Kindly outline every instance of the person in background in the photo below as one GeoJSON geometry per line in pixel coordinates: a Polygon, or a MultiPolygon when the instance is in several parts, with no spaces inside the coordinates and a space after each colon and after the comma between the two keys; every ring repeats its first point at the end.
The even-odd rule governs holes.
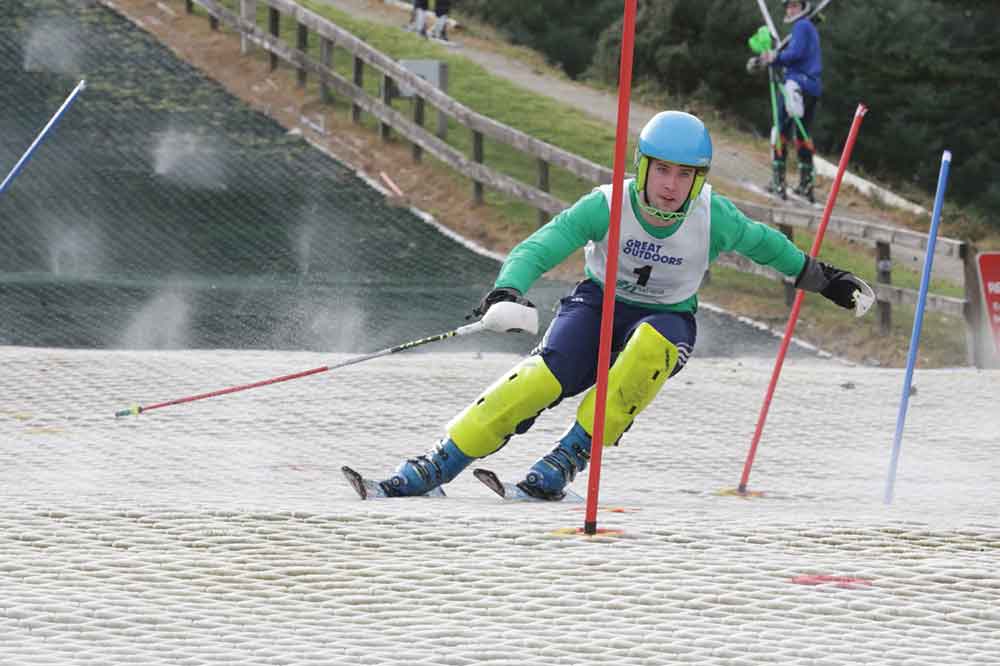
{"type": "MultiPolygon", "coordinates": [[[[623,184],[619,248],[608,246],[613,190],[610,184],[595,188],[512,249],[491,288],[472,313],[481,317],[496,304],[509,301],[530,307],[524,295],[539,277],[585,246],[585,277],[560,303],[558,311],[538,347],[528,357],[502,376],[445,426],[445,434],[432,450],[405,461],[383,481],[368,480],[347,466],[341,470],[362,499],[443,494],[439,490],[473,462],[499,451],[514,435],[526,432],[540,415],[565,399],[586,392],[568,429],[550,452],[536,461],[514,488],[520,499],[563,500],[566,486],[588,465],[594,428],[597,364],[607,259],[611,251],[618,252],[612,344],[612,364],[609,372],[604,444],[615,445],[654,399],[666,381],[684,368],[695,346],[698,291],[708,266],[723,252],[735,252],[796,279],[796,287],[817,292],[844,308],[852,308],[863,283],[850,273],[809,257],[779,231],[750,219],[705,182],[714,154],[709,132],[698,117],[679,111],[665,111],[654,116],[641,130],[636,151],[636,176],[623,184]]],[[[656,418],[683,420],[698,418],[690,406],[673,401],[656,418]]]]}
{"type": "Polygon", "coordinates": [[[436,19],[431,32],[431,37],[446,41],[448,40],[447,34],[448,14],[451,8],[451,0],[436,0],[434,8],[436,19]]]}
{"type": "Polygon", "coordinates": [[[790,138],[794,136],[798,159],[799,183],[794,192],[814,203],[814,167],[813,160],[815,149],[810,133],[817,103],[822,93],[822,55],[818,31],[810,18],[811,2],[799,0],[783,0],[785,11],[784,23],[792,23],[791,37],[786,47],[778,51],[765,52],[761,57],[763,63],[784,69],[784,92],[785,104],[778,104],[778,129],[780,140],[776,144],[772,165],[773,175],[769,190],[784,197],[787,148],[790,138]],[[801,136],[796,126],[798,120],[807,135],[801,136]]]}
{"type": "Polygon", "coordinates": [[[428,0],[413,0],[413,8],[411,12],[410,22],[405,27],[406,30],[416,32],[422,36],[427,36],[427,23],[429,19],[428,0]]]}

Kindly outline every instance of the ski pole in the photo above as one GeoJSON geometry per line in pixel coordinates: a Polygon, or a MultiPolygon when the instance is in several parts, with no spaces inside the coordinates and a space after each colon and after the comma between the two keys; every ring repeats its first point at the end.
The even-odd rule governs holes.
{"type": "Polygon", "coordinates": [[[917,308],[915,313],[900,406],[898,414],[884,498],[884,504],[892,504],[897,469],[912,380],[921,333],[922,323],[930,279],[942,206],[952,158],[951,152],[947,150],[943,152],[927,245],[925,262],[922,273],[917,308]]]}
{"type": "Polygon", "coordinates": [[[144,413],[156,409],[229,394],[301,378],[341,368],[431,343],[484,330],[482,322],[476,322],[451,331],[409,342],[364,355],[352,358],[337,364],[318,367],[303,371],[245,384],[143,406],[137,405],[115,412],[115,418],[144,413]]]}
{"type": "Polygon", "coordinates": [[[115,412],[115,418],[139,414],[161,408],[229,394],[288,381],[341,368],[431,343],[488,330],[499,332],[521,332],[538,333],[538,317],[535,308],[511,302],[495,303],[480,320],[447,332],[408,342],[367,354],[355,357],[334,365],[324,366],[259,381],[144,406],[137,405],[115,412]]]}
{"type": "Polygon", "coordinates": [[[771,104],[772,110],[772,131],[771,135],[772,159],[776,156],[782,153],[782,142],[780,130],[778,122],[777,95],[776,91],[777,85],[775,79],[776,75],[772,65],[768,65],[771,104]]]}
{"type": "MultiPolygon", "coordinates": [[[[772,115],[772,128],[770,140],[772,151],[772,160],[782,152],[782,143],[778,121],[776,82],[776,75],[773,65],[768,63],[768,71],[769,87],[772,115]]],[[[765,39],[756,47],[765,50],[770,50],[773,41],[780,41],[780,36],[770,15],[765,0],[757,0],[758,6],[765,21],[767,29],[771,39],[765,39]]],[[[754,48],[753,42],[750,47],[754,48]]]]}
{"type": "Polygon", "coordinates": [[[784,87],[780,86],[778,87],[782,92],[782,97],[785,102],[787,115],[793,119],[800,134],[800,135],[810,147],[812,150],[812,141],[802,122],[800,117],[792,115],[790,112],[787,112],[788,94],[784,87]]]}
{"type": "Polygon", "coordinates": [[[13,168],[0,184],[0,193],[2,193],[13,180],[29,160],[36,149],[48,134],[57,124],[65,112],[72,104],[78,95],[85,87],[85,80],[81,80],[69,95],[60,107],[44,127],[13,168]]]}
{"type": "Polygon", "coordinates": [[[757,0],[757,3],[764,19],[767,27],[774,40],[780,41],[780,37],[777,30],[766,4],[765,0],[757,0]]]}
{"type": "MultiPolygon", "coordinates": [[[[785,331],[762,407],[737,491],[741,495],[746,494],[749,475],[766,420],[770,405],[787,351],[791,341],[805,293],[802,289],[798,289],[785,331]]],[[[837,195],[864,116],[867,112],[867,106],[859,103],[840,160],[838,168],[810,253],[811,258],[818,256],[828,222],[833,210],[837,195]]]]}

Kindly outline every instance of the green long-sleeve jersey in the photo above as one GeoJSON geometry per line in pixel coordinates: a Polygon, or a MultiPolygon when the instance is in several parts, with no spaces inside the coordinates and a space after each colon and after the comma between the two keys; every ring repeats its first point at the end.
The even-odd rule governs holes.
{"type": "MultiPolygon", "coordinates": [[[[575,251],[591,242],[599,242],[609,231],[610,209],[607,198],[596,188],[513,248],[501,268],[494,286],[515,288],[524,295],[540,276],[563,261],[575,251]]],[[[723,252],[736,252],[759,264],[769,266],[788,276],[796,276],[802,271],[806,255],[781,233],[746,216],[726,197],[711,192],[710,201],[709,264],[723,252]]],[[[633,212],[645,231],[656,239],[666,239],[678,231],[685,221],[664,227],[649,225],[641,216],[634,181],[626,182],[633,212]]],[[[636,303],[651,309],[675,311],[697,312],[698,300],[696,294],[679,302],[660,304],[636,303]]],[[[586,269],[587,277],[603,285],[604,277],[586,269]]],[[[617,301],[632,302],[626,295],[616,293],[617,301]]]]}

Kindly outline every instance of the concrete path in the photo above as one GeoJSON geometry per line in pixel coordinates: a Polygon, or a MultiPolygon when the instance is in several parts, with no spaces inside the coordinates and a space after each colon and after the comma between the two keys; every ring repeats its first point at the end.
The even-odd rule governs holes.
{"type": "MultiPolygon", "coordinates": [[[[617,96],[562,77],[554,77],[534,70],[524,63],[465,39],[459,30],[453,32],[449,37],[461,47],[461,55],[475,62],[493,74],[507,79],[537,94],[549,96],[576,107],[597,118],[613,125],[617,123],[617,96]]],[[[767,183],[771,175],[767,154],[747,156],[742,147],[727,141],[717,133],[713,138],[716,148],[712,166],[713,178],[726,180],[740,187],[759,187],[767,183]]],[[[404,25],[408,18],[408,4],[393,0],[320,0],[325,3],[364,19],[386,25],[404,25]]],[[[882,188],[853,174],[847,173],[843,181],[866,193],[876,193],[888,204],[916,212],[927,212],[921,208],[882,188]]],[[[634,102],[630,105],[629,131],[635,135],[659,109],[634,102]]],[[[817,155],[816,168],[820,175],[830,178],[835,176],[839,156],[833,156],[833,163],[817,155]]],[[[845,134],[851,121],[848,117],[845,121],[845,134]]]]}

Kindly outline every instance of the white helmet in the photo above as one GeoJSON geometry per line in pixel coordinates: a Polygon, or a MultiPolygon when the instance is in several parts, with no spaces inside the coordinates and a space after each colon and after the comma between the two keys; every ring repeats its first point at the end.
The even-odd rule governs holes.
{"type": "Polygon", "coordinates": [[[812,7],[812,3],[807,0],[782,0],[783,7],[787,7],[790,3],[795,2],[801,6],[800,12],[791,16],[785,16],[784,23],[793,23],[801,18],[806,17],[810,14],[812,7]]]}

